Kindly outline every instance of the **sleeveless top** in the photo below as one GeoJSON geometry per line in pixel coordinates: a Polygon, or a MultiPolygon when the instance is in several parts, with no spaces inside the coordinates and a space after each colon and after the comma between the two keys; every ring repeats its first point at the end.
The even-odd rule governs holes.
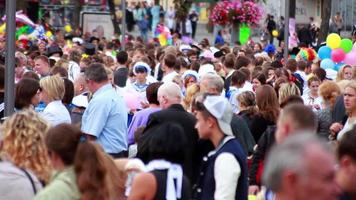
{"type": "MultiPolygon", "coordinates": [[[[154,198],[154,200],[166,200],[166,192],[167,174],[168,170],[166,169],[164,170],[154,170],[150,172],[154,175],[154,176],[157,182],[157,189],[154,198]]],[[[186,176],[183,176],[182,189],[181,194],[181,198],[177,198],[177,200],[189,200],[190,198],[191,191],[190,190],[190,185],[189,181],[186,176]]]]}

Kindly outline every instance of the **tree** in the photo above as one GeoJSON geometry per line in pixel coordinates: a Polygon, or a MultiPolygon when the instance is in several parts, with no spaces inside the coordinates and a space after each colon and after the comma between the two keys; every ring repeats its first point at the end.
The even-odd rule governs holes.
{"type": "Polygon", "coordinates": [[[181,29],[183,34],[186,34],[185,25],[186,20],[189,13],[189,12],[192,2],[191,0],[174,0],[173,2],[175,6],[175,13],[176,19],[179,24],[181,24],[181,29]]]}
{"type": "MultiPolygon", "coordinates": [[[[119,28],[119,23],[117,21],[116,12],[114,0],[108,0],[108,2],[111,18],[114,28],[114,33],[120,35],[121,33],[120,26],[119,28]]],[[[124,10],[123,12],[125,12],[124,10]]]]}
{"type": "Polygon", "coordinates": [[[322,0],[321,5],[322,6],[321,11],[321,18],[322,20],[320,29],[318,39],[318,44],[319,46],[321,42],[325,41],[329,31],[329,20],[331,16],[331,0],[322,0]]]}

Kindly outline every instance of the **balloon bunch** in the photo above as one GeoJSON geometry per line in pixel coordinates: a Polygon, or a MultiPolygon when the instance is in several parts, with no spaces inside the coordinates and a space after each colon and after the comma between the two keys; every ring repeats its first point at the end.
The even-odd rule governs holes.
{"type": "Polygon", "coordinates": [[[353,45],[352,41],[351,40],[346,38],[342,39],[341,38],[338,34],[334,33],[327,35],[327,37],[326,46],[322,46],[318,51],[318,55],[321,60],[320,66],[324,69],[333,69],[337,71],[338,71],[341,66],[345,64],[354,65],[356,65],[356,45],[353,45]]]}
{"type": "Polygon", "coordinates": [[[163,46],[172,45],[173,43],[172,36],[169,29],[165,26],[161,24],[158,24],[156,29],[155,32],[155,37],[159,39],[158,40],[161,46],[163,46]]]}

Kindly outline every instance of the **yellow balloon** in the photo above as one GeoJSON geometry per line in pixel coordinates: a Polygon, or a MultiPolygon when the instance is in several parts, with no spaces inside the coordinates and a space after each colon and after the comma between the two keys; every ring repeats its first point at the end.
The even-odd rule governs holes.
{"type": "Polygon", "coordinates": [[[248,195],[248,200],[256,200],[256,196],[254,195],[248,195]]]}
{"type": "Polygon", "coordinates": [[[275,37],[276,37],[280,34],[279,33],[277,30],[273,30],[272,32],[272,36],[275,37]]]}
{"type": "Polygon", "coordinates": [[[331,47],[329,48],[334,49],[339,48],[339,47],[341,43],[341,38],[338,34],[334,33],[330,34],[327,37],[326,43],[328,47],[331,47]]]}
{"type": "Polygon", "coordinates": [[[46,34],[47,38],[51,38],[53,35],[51,31],[47,31],[46,34]]]}
{"type": "Polygon", "coordinates": [[[72,32],[72,29],[70,25],[65,25],[64,30],[66,30],[64,31],[68,33],[72,32]]]}
{"type": "Polygon", "coordinates": [[[166,46],[167,44],[167,40],[163,34],[161,34],[158,36],[158,40],[159,40],[161,46],[166,46]]]}
{"type": "Polygon", "coordinates": [[[5,33],[6,29],[6,24],[5,23],[1,25],[0,28],[0,34],[1,34],[5,33]]]}

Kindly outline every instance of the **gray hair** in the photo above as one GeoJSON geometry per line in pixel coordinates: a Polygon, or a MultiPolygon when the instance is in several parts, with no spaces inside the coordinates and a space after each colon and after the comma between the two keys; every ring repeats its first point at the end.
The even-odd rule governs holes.
{"type": "Polygon", "coordinates": [[[319,138],[314,134],[307,133],[303,133],[290,136],[284,142],[273,147],[269,153],[269,155],[266,160],[265,165],[264,171],[262,179],[265,186],[275,192],[281,189],[283,173],[287,170],[291,170],[298,174],[302,174],[304,172],[307,162],[302,162],[305,158],[307,152],[307,148],[312,145],[316,145],[332,155],[332,151],[329,145],[324,141],[319,138]]]}
{"type": "Polygon", "coordinates": [[[215,74],[208,73],[204,75],[203,75],[201,79],[201,83],[203,80],[207,80],[207,83],[206,88],[209,90],[213,89],[217,90],[217,92],[221,93],[223,91],[224,87],[224,82],[222,78],[219,75],[215,74]]]}
{"type": "Polygon", "coordinates": [[[86,68],[84,74],[86,79],[92,80],[93,81],[97,83],[101,83],[108,80],[108,76],[106,72],[105,67],[103,64],[99,63],[92,63],[86,68]]]}
{"type": "Polygon", "coordinates": [[[181,89],[176,83],[170,82],[165,82],[167,83],[163,83],[158,89],[158,90],[157,94],[165,96],[169,101],[175,101],[180,102],[182,99],[182,94],[181,89]]]}

